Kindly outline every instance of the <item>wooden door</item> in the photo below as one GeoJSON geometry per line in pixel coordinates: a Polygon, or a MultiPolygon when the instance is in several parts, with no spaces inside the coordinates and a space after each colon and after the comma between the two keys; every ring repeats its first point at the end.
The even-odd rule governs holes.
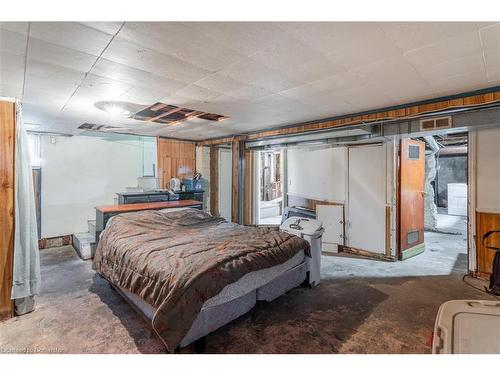
{"type": "Polygon", "coordinates": [[[403,139],[400,145],[399,191],[398,207],[399,229],[399,257],[403,260],[423,252],[425,248],[424,243],[424,198],[425,168],[425,142],[408,139],[403,139]]]}

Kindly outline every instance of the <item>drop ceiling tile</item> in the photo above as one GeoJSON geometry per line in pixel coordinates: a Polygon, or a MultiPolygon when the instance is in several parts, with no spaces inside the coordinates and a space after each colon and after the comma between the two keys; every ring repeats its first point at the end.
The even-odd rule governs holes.
{"type": "Polygon", "coordinates": [[[85,71],[79,71],[69,68],[33,59],[28,59],[27,64],[27,78],[28,82],[33,77],[40,77],[46,79],[48,83],[51,81],[56,84],[61,83],[74,85],[76,86],[80,84],[85,75],[85,71]]]}
{"type": "Polygon", "coordinates": [[[164,97],[165,97],[171,94],[166,91],[152,89],[139,86],[135,86],[123,94],[119,96],[119,100],[136,104],[147,106],[151,105],[157,102],[161,102],[164,97]]]}
{"type": "Polygon", "coordinates": [[[332,76],[332,75],[343,72],[345,73],[346,69],[342,66],[333,62],[324,56],[320,56],[309,60],[304,63],[286,67],[283,70],[286,75],[296,80],[304,83],[308,83],[332,76]]]}
{"type": "Polygon", "coordinates": [[[50,95],[54,97],[62,98],[66,100],[69,99],[70,95],[75,91],[78,86],[79,82],[69,82],[69,81],[53,79],[51,76],[40,76],[26,75],[25,91],[25,95],[30,94],[33,99],[37,94],[40,94],[39,99],[42,98],[45,100],[45,95],[50,95]]]}
{"type": "Polygon", "coordinates": [[[283,90],[300,85],[300,82],[286,76],[279,71],[268,67],[261,63],[251,59],[246,59],[234,64],[220,72],[221,75],[227,76],[235,80],[255,86],[262,87],[272,92],[276,93],[283,90]]]}
{"type": "Polygon", "coordinates": [[[102,32],[79,23],[71,22],[31,22],[30,37],[31,37],[64,47],[86,53],[95,56],[99,56],[111,39],[111,35],[102,32]]]}
{"type": "Polygon", "coordinates": [[[87,92],[102,100],[115,100],[128,91],[133,87],[132,85],[105,77],[100,76],[93,74],[88,74],[85,79],[79,87],[78,92],[87,92]]]}
{"type": "Polygon", "coordinates": [[[118,31],[123,23],[124,22],[80,22],[80,25],[81,24],[94,29],[111,35],[115,35],[118,31]]]}
{"type": "Polygon", "coordinates": [[[486,79],[486,74],[482,52],[476,54],[467,56],[453,60],[444,62],[433,67],[433,69],[425,70],[421,75],[429,82],[436,81],[446,81],[448,78],[460,75],[473,75],[480,79],[483,83],[486,79]]]}
{"type": "Polygon", "coordinates": [[[483,74],[479,74],[475,72],[464,74],[460,74],[453,76],[449,76],[445,79],[437,79],[432,81],[431,84],[436,92],[436,96],[440,96],[449,95],[459,92],[468,91],[484,88],[492,84],[488,84],[487,80],[483,74]]]}
{"type": "Polygon", "coordinates": [[[450,38],[456,37],[466,33],[477,32],[478,29],[489,23],[461,22],[380,22],[379,25],[390,39],[404,52],[436,44],[450,38]]]}
{"type": "Polygon", "coordinates": [[[174,57],[160,53],[118,37],[116,37],[102,56],[109,60],[125,65],[179,81],[187,84],[192,83],[210,74],[210,72],[174,57]]]}
{"type": "Polygon", "coordinates": [[[196,85],[218,92],[222,93],[226,93],[241,88],[245,84],[226,76],[222,75],[218,73],[216,73],[203,78],[195,83],[196,85]]]}
{"type": "Polygon", "coordinates": [[[272,91],[262,87],[256,86],[249,84],[245,84],[239,88],[228,92],[227,94],[228,96],[238,98],[236,99],[253,100],[265,96],[271,95],[273,93],[272,91]]]}
{"type": "Polygon", "coordinates": [[[343,73],[338,73],[331,76],[314,81],[309,84],[320,91],[326,91],[337,90],[341,91],[342,89],[351,87],[359,85],[365,81],[360,76],[350,72],[341,72],[343,73]]]}
{"type": "Polygon", "coordinates": [[[178,91],[176,94],[185,97],[198,101],[203,101],[213,99],[223,94],[194,84],[186,87],[178,91]]]}
{"type": "Polygon", "coordinates": [[[324,55],[310,47],[306,44],[298,39],[291,36],[286,36],[275,42],[261,51],[256,53],[251,56],[252,59],[261,63],[271,68],[281,71],[286,70],[291,66],[297,66],[305,63],[308,61],[324,57],[324,55]]]}
{"type": "Polygon", "coordinates": [[[484,57],[486,65],[486,72],[488,81],[495,81],[500,80],[500,49],[493,50],[488,50],[484,51],[484,57]]]}
{"type": "Polygon", "coordinates": [[[75,70],[87,72],[96,60],[95,56],[60,46],[34,38],[30,38],[29,43],[28,58],[75,70]]]}
{"type": "Polygon", "coordinates": [[[420,98],[423,94],[431,95],[433,90],[429,84],[405,58],[401,57],[395,57],[384,60],[362,67],[352,70],[351,73],[359,76],[363,81],[379,87],[385,91],[387,96],[398,102],[404,101],[410,98],[420,98]]]}
{"type": "Polygon", "coordinates": [[[443,41],[421,48],[409,51],[404,54],[405,58],[420,71],[432,70],[435,66],[445,62],[458,59],[470,55],[480,53],[482,50],[478,32],[474,32],[470,33],[462,33],[461,36],[449,38],[443,41]]]}
{"type": "Polygon", "coordinates": [[[19,56],[23,56],[25,55],[27,39],[26,35],[11,31],[8,30],[0,29],[0,43],[2,56],[5,52],[6,53],[19,56]]]}
{"type": "Polygon", "coordinates": [[[22,84],[18,83],[10,84],[0,81],[0,96],[5,97],[21,98],[22,94],[22,84]]]}
{"type": "Polygon", "coordinates": [[[483,48],[486,49],[493,49],[500,50],[500,23],[496,23],[496,24],[485,27],[480,29],[480,36],[483,48]]]}
{"type": "Polygon", "coordinates": [[[297,23],[284,23],[283,28],[303,40],[311,46],[326,55],[329,60],[348,69],[350,69],[364,65],[401,53],[401,52],[387,37],[376,23],[370,22],[363,23],[357,22],[321,22],[315,23],[299,22],[297,23]]]}
{"type": "Polygon", "coordinates": [[[120,37],[132,41],[137,44],[184,61],[188,62],[193,65],[210,71],[215,72],[243,58],[244,56],[235,51],[228,48],[187,27],[182,24],[176,23],[160,22],[151,24],[147,24],[139,22],[129,22],[124,27],[120,33],[120,37]]]}
{"type": "Polygon", "coordinates": [[[4,30],[6,30],[22,34],[26,34],[28,29],[28,22],[0,22],[0,32],[4,30]]]}
{"type": "Polygon", "coordinates": [[[8,77],[14,74],[16,79],[23,79],[24,72],[24,68],[25,60],[24,55],[20,55],[14,54],[7,52],[2,51],[0,55],[0,83],[2,82],[1,78],[6,79],[13,79],[14,77],[8,77]]]}
{"type": "Polygon", "coordinates": [[[207,36],[213,40],[245,56],[250,56],[262,50],[286,35],[278,26],[278,23],[268,22],[191,22],[184,24],[188,27],[207,36]]]}
{"type": "Polygon", "coordinates": [[[153,90],[162,91],[166,93],[173,93],[186,86],[187,84],[165,77],[161,76],[142,70],[118,63],[102,58],[100,58],[94,67],[92,72],[98,75],[145,88],[150,88],[153,90]]]}

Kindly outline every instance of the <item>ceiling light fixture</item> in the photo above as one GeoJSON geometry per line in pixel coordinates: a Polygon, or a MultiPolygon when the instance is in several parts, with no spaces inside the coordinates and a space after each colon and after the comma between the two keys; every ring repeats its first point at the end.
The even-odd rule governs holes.
{"type": "Polygon", "coordinates": [[[104,106],[104,110],[115,117],[127,117],[131,115],[131,111],[127,110],[127,109],[115,104],[112,104],[104,106]]]}
{"type": "Polygon", "coordinates": [[[117,101],[101,101],[94,103],[95,107],[111,115],[115,118],[127,118],[136,112],[145,107],[140,105],[132,103],[117,101]]]}

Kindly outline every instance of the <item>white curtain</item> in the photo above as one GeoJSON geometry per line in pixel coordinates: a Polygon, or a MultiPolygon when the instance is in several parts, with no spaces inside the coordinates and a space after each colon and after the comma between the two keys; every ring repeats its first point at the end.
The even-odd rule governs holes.
{"type": "Polygon", "coordinates": [[[41,282],[37,226],[32,171],[30,163],[28,140],[22,116],[22,108],[20,104],[16,102],[16,133],[15,156],[15,226],[14,249],[14,261],[13,284],[11,296],[12,299],[20,299],[33,296],[39,293],[41,282]]]}

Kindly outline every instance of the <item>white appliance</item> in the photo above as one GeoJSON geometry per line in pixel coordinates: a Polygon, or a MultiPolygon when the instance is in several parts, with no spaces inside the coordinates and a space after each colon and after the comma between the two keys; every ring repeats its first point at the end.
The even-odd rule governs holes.
{"type": "Polygon", "coordinates": [[[448,214],[451,215],[467,216],[467,185],[464,183],[447,183],[448,201],[448,214]]]}
{"type": "Polygon", "coordinates": [[[309,282],[312,287],[319,285],[320,281],[321,256],[322,244],[322,237],[324,230],[322,222],[314,219],[299,217],[290,217],[283,222],[280,227],[280,230],[296,235],[308,241],[311,249],[311,257],[306,257],[306,262],[309,273],[309,282]]]}
{"type": "Polygon", "coordinates": [[[437,315],[434,329],[432,351],[433,354],[500,354],[500,301],[496,300],[453,300],[444,303],[440,307],[437,315]]]}
{"type": "Polygon", "coordinates": [[[182,191],[181,190],[181,183],[180,179],[176,178],[171,178],[169,182],[169,184],[168,188],[173,191],[176,192],[182,191]]]}

